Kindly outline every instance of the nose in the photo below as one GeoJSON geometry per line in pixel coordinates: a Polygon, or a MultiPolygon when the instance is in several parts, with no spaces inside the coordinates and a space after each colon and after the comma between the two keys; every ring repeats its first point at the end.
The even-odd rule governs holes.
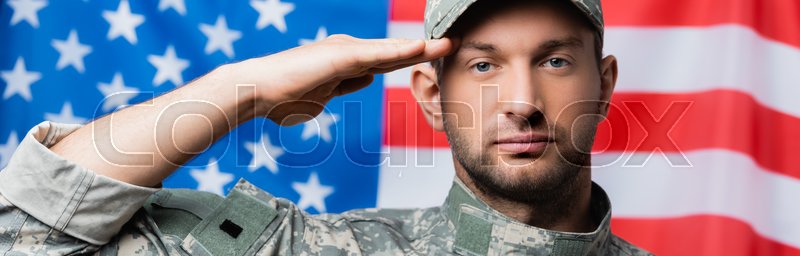
{"type": "Polygon", "coordinates": [[[528,119],[533,116],[541,114],[542,107],[540,103],[538,90],[539,86],[535,82],[530,65],[517,65],[506,77],[499,85],[499,101],[501,108],[500,113],[510,117],[515,116],[521,118],[528,119]]]}

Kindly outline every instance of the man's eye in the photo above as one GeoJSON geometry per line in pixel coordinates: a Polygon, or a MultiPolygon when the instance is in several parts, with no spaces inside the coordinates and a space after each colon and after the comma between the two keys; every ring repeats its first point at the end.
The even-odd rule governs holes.
{"type": "Polygon", "coordinates": [[[554,68],[560,68],[565,66],[569,64],[570,63],[566,60],[561,58],[551,58],[553,59],[549,59],[546,64],[547,65],[554,68]]]}
{"type": "Polygon", "coordinates": [[[485,62],[480,62],[476,64],[475,63],[474,68],[479,72],[487,72],[491,70],[492,64],[485,62]]]}

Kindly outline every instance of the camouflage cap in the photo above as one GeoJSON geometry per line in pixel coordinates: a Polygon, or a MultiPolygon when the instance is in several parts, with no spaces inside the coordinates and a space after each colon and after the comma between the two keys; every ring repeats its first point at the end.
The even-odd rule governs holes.
{"type": "MultiPolygon", "coordinates": [[[[463,14],[469,6],[478,0],[427,0],[424,21],[426,39],[437,39],[443,37],[445,33],[455,22],[459,16],[463,14]]],[[[603,35],[603,28],[604,24],[600,0],[569,0],[590,19],[600,34],[603,35]]]]}

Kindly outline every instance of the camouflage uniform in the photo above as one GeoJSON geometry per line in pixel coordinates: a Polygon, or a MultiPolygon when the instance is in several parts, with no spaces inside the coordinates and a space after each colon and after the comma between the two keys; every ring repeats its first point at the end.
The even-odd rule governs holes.
{"type": "MultiPolygon", "coordinates": [[[[470,6],[478,0],[427,0],[424,17],[425,35],[427,39],[442,38],[447,31],[466,10],[470,6]]],[[[597,31],[602,36],[604,29],[604,22],[600,0],[570,0],[592,23],[597,31]]],[[[503,1],[494,0],[500,4],[503,1]]]]}
{"type": "Polygon", "coordinates": [[[274,197],[242,179],[225,198],[210,193],[187,190],[159,189],[139,187],[105,177],[62,159],[47,148],[79,127],[47,123],[42,123],[27,134],[4,171],[0,171],[0,253],[11,255],[55,255],[95,253],[101,255],[307,255],[427,255],[452,254],[475,255],[520,254],[551,255],[639,255],[647,254],[609,232],[610,204],[604,191],[594,184],[592,198],[593,219],[601,225],[592,233],[570,233],[545,230],[520,223],[492,209],[478,199],[456,178],[444,204],[439,207],[407,210],[375,209],[356,210],[338,214],[309,215],[288,200],[274,197]]]}
{"type": "MultiPolygon", "coordinates": [[[[481,201],[456,178],[445,202],[439,207],[403,210],[385,209],[364,209],[337,214],[309,215],[288,200],[275,197],[241,179],[227,197],[196,191],[139,187],[102,176],[65,160],[47,149],[79,127],[45,122],[32,129],[20,144],[5,170],[0,171],[0,253],[7,255],[57,255],[80,254],[119,255],[438,255],[444,254],[477,255],[519,254],[536,255],[648,255],[648,253],[611,234],[609,227],[611,214],[609,201],[604,191],[593,183],[591,210],[593,221],[600,224],[591,233],[572,233],[547,230],[520,223],[494,210],[481,201]]],[[[474,0],[429,0],[425,15],[426,37],[439,39],[458,17],[474,0]]],[[[602,35],[602,17],[597,0],[573,0],[593,21],[602,35]]]]}

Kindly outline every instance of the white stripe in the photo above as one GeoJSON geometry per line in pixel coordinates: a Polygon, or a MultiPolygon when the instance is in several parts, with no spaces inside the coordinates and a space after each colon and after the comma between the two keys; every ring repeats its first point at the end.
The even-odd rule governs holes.
{"type": "MultiPolygon", "coordinates": [[[[424,38],[424,26],[422,22],[402,22],[392,21],[388,23],[387,33],[388,37],[393,38],[422,39],[424,38]]],[[[386,87],[401,87],[408,88],[411,74],[411,68],[404,68],[384,75],[384,83],[386,87]]]]}
{"type": "MultiPolygon", "coordinates": [[[[613,54],[618,58],[620,73],[616,91],[627,92],[683,93],[719,89],[730,89],[745,92],[751,95],[762,104],[795,116],[800,116],[800,106],[795,98],[800,94],[800,49],[761,37],[755,32],[747,27],[736,25],[720,25],[703,27],[666,27],[657,28],[635,27],[610,27],[606,29],[605,54],[613,54]]],[[[417,37],[423,30],[422,22],[390,22],[388,29],[390,37],[417,37]]],[[[410,70],[399,70],[385,76],[386,87],[407,87],[409,83],[410,70]]]]}
{"type": "Polygon", "coordinates": [[[384,84],[386,88],[409,88],[410,81],[411,75],[411,67],[407,67],[402,69],[396,70],[392,72],[384,74],[384,84]]]}
{"type": "Polygon", "coordinates": [[[404,21],[406,22],[396,21],[392,21],[388,23],[387,32],[388,37],[393,38],[419,39],[424,39],[424,26],[422,22],[412,22],[404,21]]]}
{"type": "Polygon", "coordinates": [[[451,152],[449,148],[422,148],[388,147],[384,146],[384,150],[388,151],[381,166],[379,179],[377,207],[382,208],[409,208],[438,206],[442,204],[452,184],[454,176],[454,170],[451,152]]]}
{"type": "MultiPolygon", "coordinates": [[[[796,247],[800,247],[800,203],[800,180],[763,170],[746,155],[724,150],[700,150],[687,152],[686,156],[694,166],[682,168],[670,167],[664,155],[654,153],[643,167],[623,167],[630,153],[612,166],[593,169],[593,180],[602,186],[608,193],[613,205],[614,217],[656,218],[675,217],[697,214],[706,214],[727,216],[749,223],[756,232],[767,238],[796,247]]],[[[609,162],[619,156],[610,153],[597,155],[592,161],[599,162],[609,162]]],[[[636,159],[646,159],[649,154],[637,153],[632,155],[636,159]]],[[[682,157],[679,155],[668,155],[666,157],[682,157]]]]}
{"type": "Polygon", "coordinates": [[[796,98],[800,93],[800,49],[765,39],[746,27],[735,25],[725,25],[702,28],[616,28],[607,30],[605,53],[618,56],[620,73],[617,89],[623,91],[674,92],[700,91],[721,88],[739,90],[750,94],[763,104],[800,117],[800,106],[796,98]]]}

